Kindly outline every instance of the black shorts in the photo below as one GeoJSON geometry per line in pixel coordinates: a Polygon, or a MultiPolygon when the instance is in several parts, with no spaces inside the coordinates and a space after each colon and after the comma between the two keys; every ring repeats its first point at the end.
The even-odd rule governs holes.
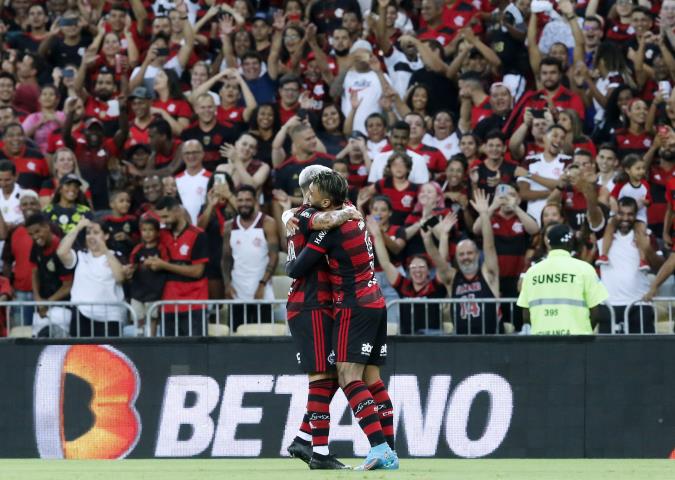
{"type": "Polygon", "coordinates": [[[296,347],[296,357],[301,371],[308,373],[322,373],[335,368],[335,355],[331,348],[332,342],[333,317],[331,309],[315,309],[313,310],[304,310],[288,321],[289,329],[296,347]]]}
{"type": "Polygon", "coordinates": [[[371,365],[385,365],[387,355],[387,321],[386,308],[347,307],[349,308],[335,308],[335,319],[333,329],[333,348],[336,353],[337,362],[346,362],[371,365]]]}

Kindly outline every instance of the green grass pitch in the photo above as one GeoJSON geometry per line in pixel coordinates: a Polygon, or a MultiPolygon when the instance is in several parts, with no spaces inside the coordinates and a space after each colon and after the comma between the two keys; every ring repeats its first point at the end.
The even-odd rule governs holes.
{"type": "MultiPolygon", "coordinates": [[[[309,471],[305,465],[296,459],[223,459],[210,460],[139,460],[103,461],[0,460],[0,480],[127,480],[133,479],[152,480],[256,480],[353,479],[476,480],[626,480],[675,480],[675,461],[669,460],[526,460],[480,460],[402,459],[400,471],[376,471],[364,472],[342,471],[309,471]]],[[[359,458],[344,461],[351,465],[358,465],[359,458]]]]}

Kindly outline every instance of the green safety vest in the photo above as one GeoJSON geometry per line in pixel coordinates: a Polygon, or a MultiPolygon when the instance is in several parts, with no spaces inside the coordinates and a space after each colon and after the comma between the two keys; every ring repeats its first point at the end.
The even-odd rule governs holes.
{"type": "Polygon", "coordinates": [[[520,307],[529,309],[532,334],[553,335],[567,335],[592,334],[593,330],[590,321],[589,309],[598,305],[608,298],[608,293],[591,265],[583,261],[572,258],[569,252],[561,249],[549,251],[548,257],[530,268],[525,274],[517,303],[520,307]]]}

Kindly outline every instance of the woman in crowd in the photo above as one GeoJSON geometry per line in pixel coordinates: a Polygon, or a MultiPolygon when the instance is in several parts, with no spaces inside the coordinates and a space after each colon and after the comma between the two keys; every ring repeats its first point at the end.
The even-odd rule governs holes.
{"type": "Polygon", "coordinates": [[[77,305],[77,311],[70,325],[70,334],[74,337],[117,337],[121,335],[125,313],[124,309],[114,304],[124,301],[123,283],[130,274],[106,244],[108,237],[101,224],[93,222],[86,218],[81,218],[61,241],[57,250],[57,255],[65,267],[74,270],[74,275],[70,298],[77,305]],[[85,249],[75,250],[74,248],[78,235],[85,230],[85,249]],[[91,305],[92,302],[108,303],[110,305],[91,305]]]}
{"type": "Polygon", "coordinates": [[[52,200],[54,193],[59,187],[61,179],[68,174],[73,174],[81,180],[81,191],[84,193],[89,205],[91,201],[91,194],[88,183],[82,179],[77,160],[73,151],[66,147],[62,147],[55,152],[54,159],[52,165],[52,177],[44,181],[40,189],[39,194],[41,207],[45,208],[52,200]]]}

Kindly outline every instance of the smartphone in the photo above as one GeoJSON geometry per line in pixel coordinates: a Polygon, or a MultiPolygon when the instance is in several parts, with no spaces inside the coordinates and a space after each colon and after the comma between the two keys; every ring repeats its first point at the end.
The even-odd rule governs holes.
{"type": "Polygon", "coordinates": [[[504,184],[498,184],[495,191],[495,196],[497,196],[497,197],[506,195],[508,191],[508,186],[504,184]]]}
{"type": "Polygon", "coordinates": [[[531,114],[532,112],[533,117],[536,118],[540,119],[545,117],[545,109],[532,109],[531,114]]]}
{"type": "Polygon", "coordinates": [[[75,70],[71,68],[67,68],[63,70],[63,77],[66,78],[74,78],[75,76],[75,70]]]}
{"type": "Polygon", "coordinates": [[[167,48],[157,48],[156,51],[157,51],[157,55],[158,57],[167,56],[169,55],[169,49],[167,48]]]}
{"type": "Polygon", "coordinates": [[[672,90],[672,87],[669,81],[665,80],[667,81],[659,81],[658,84],[659,91],[661,92],[664,98],[664,100],[668,100],[672,90]]]}
{"type": "Polygon", "coordinates": [[[225,184],[226,182],[226,177],[224,173],[215,173],[214,176],[214,184],[216,185],[225,184]]]}
{"type": "Polygon", "coordinates": [[[297,112],[297,116],[300,120],[304,120],[308,118],[308,112],[306,109],[302,108],[299,108],[297,112]]]}
{"type": "Polygon", "coordinates": [[[438,216],[433,216],[425,222],[422,226],[422,227],[425,231],[431,228],[432,228],[440,222],[440,220],[438,216]]]}
{"type": "Polygon", "coordinates": [[[61,18],[59,21],[59,26],[61,27],[70,26],[74,26],[78,24],[78,18],[68,17],[66,18],[61,18]]]}
{"type": "Polygon", "coordinates": [[[301,15],[296,13],[294,14],[289,14],[287,18],[288,21],[291,22],[299,22],[301,19],[301,15]]]}

